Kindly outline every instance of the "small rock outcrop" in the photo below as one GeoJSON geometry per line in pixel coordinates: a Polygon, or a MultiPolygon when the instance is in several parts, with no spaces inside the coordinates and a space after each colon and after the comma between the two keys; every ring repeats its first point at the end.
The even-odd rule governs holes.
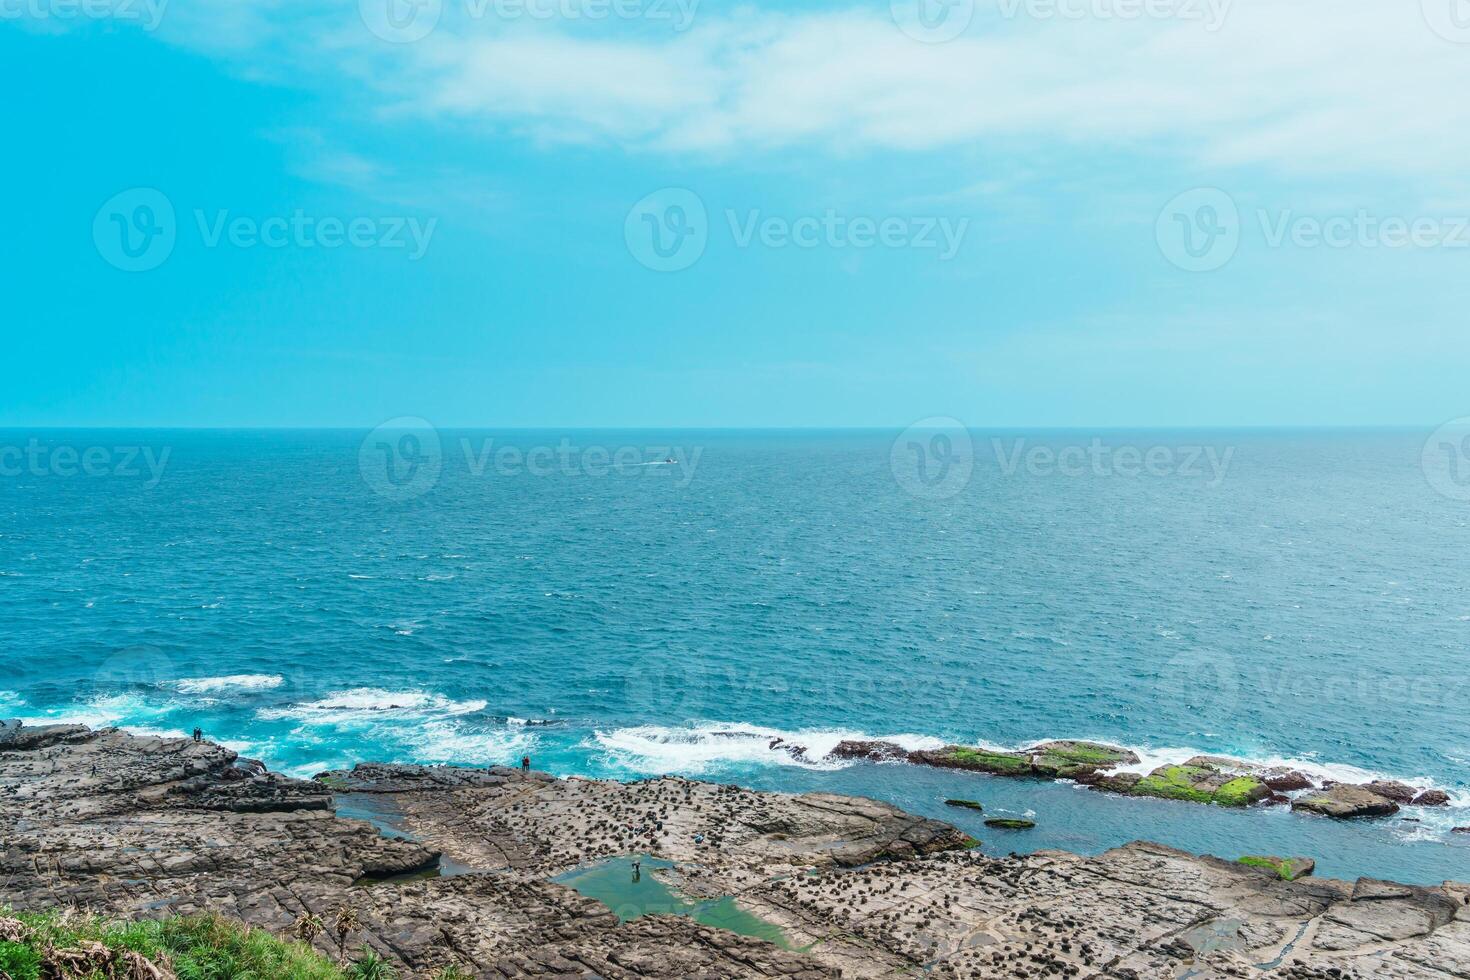
{"type": "Polygon", "coordinates": [[[1344,784],[1337,784],[1295,800],[1291,803],[1293,809],[1319,814],[1338,819],[1349,819],[1386,816],[1398,812],[1399,806],[1396,802],[1373,791],[1367,787],[1344,784]]]}

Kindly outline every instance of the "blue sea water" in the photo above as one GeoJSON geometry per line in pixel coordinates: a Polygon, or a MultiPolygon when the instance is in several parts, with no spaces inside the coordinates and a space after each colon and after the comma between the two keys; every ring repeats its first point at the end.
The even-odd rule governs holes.
{"type": "Polygon", "coordinates": [[[1470,876],[1470,837],[1449,830],[1470,821],[1470,716],[1466,670],[1470,612],[1470,505],[1438,492],[1421,467],[1425,431],[975,432],[941,443],[879,431],[424,431],[410,435],[340,431],[44,431],[0,431],[0,715],[206,735],[298,776],[369,759],[503,765],[529,753],[538,769],[625,779],[674,772],[777,789],[861,792],[960,823],[998,852],[1053,847],[1092,852],[1140,837],[1214,854],[1310,854],[1322,873],[1428,882],[1470,876]],[[1388,821],[1341,824],[1275,809],[1229,812],[1189,804],[1115,798],[1078,787],[886,765],[826,763],[821,758],[841,737],[1017,746],[1045,738],[1086,737],[1135,747],[1149,764],[1204,752],[1294,762],[1327,777],[1393,776],[1451,792],[1451,809],[1409,808],[1388,821]],[[954,795],[983,800],[987,815],[1035,813],[1036,831],[995,832],[941,802],[954,795]]]}

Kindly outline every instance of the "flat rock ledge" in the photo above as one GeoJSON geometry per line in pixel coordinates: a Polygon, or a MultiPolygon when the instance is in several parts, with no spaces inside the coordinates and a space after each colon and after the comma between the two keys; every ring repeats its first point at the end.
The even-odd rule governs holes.
{"type": "MultiPolygon", "coordinates": [[[[1399,782],[1377,781],[1362,785],[1318,784],[1303,772],[1283,767],[1264,767],[1240,760],[1217,756],[1195,756],[1180,764],[1163,765],[1145,773],[1127,769],[1140,763],[1139,757],[1129,750],[1103,743],[1070,740],[1045,742],[1016,752],[950,744],[938,750],[909,751],[894,743],[882,741],[842,741],[828,754],[827,759],[891,762],[970,771],[992,776],[1075,781],[1102,792],[1224,806],[1290,805],[1293,810],[1341,819],[1394,815],[1403,806],[1448,806],[1449,796],[1441,790],[1413,787],[1399,782]]],[[[795,745],[787,750],[804,757],[805,749],[795,745]]]]}
{"type": "Polygon", "coordinates": [[[214,911],[284,934],[301,915],[353,908],[361,925],[349,942],[375,949],[415,977],[453,965],[475,977],[679,978],[977,977],[1214,978],[1470,977],[1470,886],[1414,887],[1366,879],[1351,883],[1300,876],[1306,867],[1269,856],[1244,865],[1139,842],[1090,858],[1057,851],[1010,858],[984,857],[960,831],[880,802],[825,794],[774,794],[675,778],[621,784],[502,769],[367,765],[305,781],[280,777],[218,745],[73,727],[0,726],[0,905],[26,910],[73,906],[126,917],[214,911]],[[732,895],[740,909],[782,927],[789,949],[673,916],[647,916],[622,923],[608,908],[550,880],[565,869],[634,852],[675,862],[659,879],[690,898],[732,895]],[[408,839],[335,812],[343,798],[386,814],[408,839]],[[434,876],[451,863],[467,873],[434,876]]]}

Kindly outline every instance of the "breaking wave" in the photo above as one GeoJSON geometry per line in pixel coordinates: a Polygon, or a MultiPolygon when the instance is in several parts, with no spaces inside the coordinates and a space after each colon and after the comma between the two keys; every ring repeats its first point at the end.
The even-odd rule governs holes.
{"type": "Polygon", "coordinates": [[[227,690],[268,690],[280,687],[285,680],[279,675],[261,674],[239,674],[214,677],[208,677],[176,680],[167,685],[181,693],[190,694],[212,693],[227,690]]]}

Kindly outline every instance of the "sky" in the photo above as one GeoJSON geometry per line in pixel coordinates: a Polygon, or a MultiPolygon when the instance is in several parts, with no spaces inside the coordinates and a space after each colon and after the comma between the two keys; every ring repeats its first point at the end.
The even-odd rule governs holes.
{"type": "Polygon", "coordinates": [[[893,426],[944,416],[977,426],[1431,425],[1470,414],[1470,323],[1470,0],[922,0],[755,3],[689,0],[0,0],[0,69],[7,218],[0,230],[5,350],[0,426],[371,426],[406,415],[448,426],[893,426]]]}

